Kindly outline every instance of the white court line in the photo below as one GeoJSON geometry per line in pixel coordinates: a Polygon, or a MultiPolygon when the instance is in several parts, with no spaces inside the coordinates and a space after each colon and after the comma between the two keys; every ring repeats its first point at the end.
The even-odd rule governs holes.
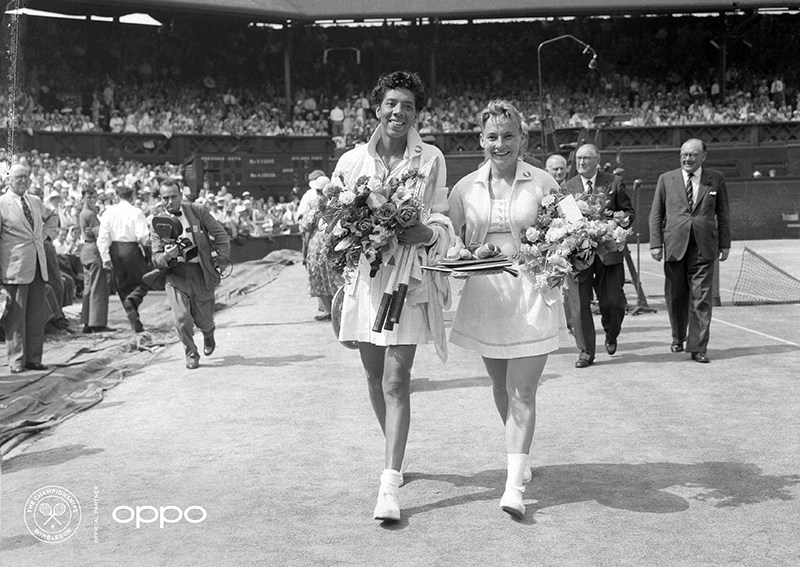
{"type": "MultiPolygon", "coordinates": [[[[721,320],[712,316],[712,320],[726,325],[770,339],[779,342],[796,347],[800,347],[800,344],[754,330],[721,320]]],[[[658,274],[646,271],[642,271],[641,273],[653,276],[663,276],[663,274],[658,274]]],[[[725,291],[731,293],[734,291],[728,289],[720,288],[721,291],[725,291]]]]}
{"type": "Polygon", "coordinates": [[[800,347],[800,344],[795,343],[787,340],[764,333],[751,329],[722,320],[712,316],[712,321],[718,322],[741,330],[748,332],[786,344],[791,346],[800,347]]]}

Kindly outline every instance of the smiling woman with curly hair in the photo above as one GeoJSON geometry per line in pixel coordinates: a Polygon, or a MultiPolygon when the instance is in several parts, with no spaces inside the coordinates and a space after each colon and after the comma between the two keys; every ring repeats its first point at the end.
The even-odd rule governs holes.
{"type": "MultiPolygon", "coordinates": [[[[357,343],[367,378],[370,401],[385,438],[385,465],[374,515],[377,520],[396,521],[400,519],[398,492],[403,480],[401,471],[410,423],[410,377],[417,346],[434,340],[441,357],[446,347],[442,306],[449,298],[447,283],[438,275],[426,273],[410,283],[401,318],[391,331],[384,328],[377,332],[373,328],[381,301],[397,265],[388,256],[373,275],[363,258],[359,268],[348,273],[343,300],[339,341],[357,343]]],[[[447,207],[446,169],[443,155],[437,148],[422,141],[415,127],[418,115],[426,100],[424,87],[418,75],[406,72],[395,72],[381,77],[372,92],[373,109],[379,123],[369,142],[344,154],[336,165],[336,173],[341,175],[346,186],[352,187],[361,176],[378,177],[382,182],[398,178],[413,170],[428,172],[423,193],[419,197],[423,210],[422,218],[397,231],[399,248],[411,247],[413,261],[425,263],[438,261],[449,247],[452,230],[448,219],[443,215],[447,207]]]]}

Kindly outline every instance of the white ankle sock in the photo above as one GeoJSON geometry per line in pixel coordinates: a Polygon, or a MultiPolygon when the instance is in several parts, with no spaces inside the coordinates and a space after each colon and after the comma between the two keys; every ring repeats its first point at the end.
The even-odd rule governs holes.
{"type": "Polygon", "coordinates": [[[391,469],[384,469],[381,475],[381,485],[386,485],[393,488],[399,488],[400,484],[401,484],[402,474],[398,471],[391,469]]]}
{"type": "Polygon", "coordinates": [[[506,487],[508,488],[512,487],[520,490],[524,490],[523,485],[523,478],[525,470],[528,465],[528,454],[524,453],[515,453],[511,454],[507,454],[508,463],[507,468],[507,474],[506,487]]]}

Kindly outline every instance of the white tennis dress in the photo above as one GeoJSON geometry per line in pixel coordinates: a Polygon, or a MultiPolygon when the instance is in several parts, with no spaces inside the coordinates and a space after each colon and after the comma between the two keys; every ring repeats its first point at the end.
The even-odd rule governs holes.
{"type": "MultiPolygon", "coordinates": [[[[541,355],[557,350],[559,346],[559,330],[564,319],[560,287],[543,294],[536,290],[531,279],[522,272],[516,279],[510,274],[502,273],[494,275],[476,275],[468,278],[461,295],[450,335],[450,342],[464,348],[477,351],[482,357],[504,359],[541,355]]],[[[516,226],[533,224],[540,201],[544,193],[541,187],[532,187],[528,194],[531,202],[526,202],[524,209],[511,206],[520,199],[485,200],[489,214],[487,231],[482,241],[496,244],[509,258],[516,253],[519,239],[512,232],[516,226]]],[[[459,199],[460,192],[451,196],[451,209],[465,210],[473,214],[482,209],[469,202],[454,206],[454,199],[459,199]]],[[[536,180],[536,175],[527,175],[523,169],[520,173],[520,185],[532,185],[536,180]]]]}

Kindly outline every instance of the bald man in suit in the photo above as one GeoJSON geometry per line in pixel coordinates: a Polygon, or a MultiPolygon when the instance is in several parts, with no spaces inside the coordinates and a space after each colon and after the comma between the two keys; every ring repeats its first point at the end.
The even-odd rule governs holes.
{"type": "Polygon", "coordinates": [[[691,139],[682,144],[680,158],[681,167],[661,175],[658,180],[650,213],[650,253],[656,261],[664,260],[665,282],[665,296],[672,334],[671,352],[677,353],[686,350],[695,362],[706,363],[710,361],[707,355],[713,301],[712,288],[716,260],[726,261],[731,246],[730,215],[725,178],[721,172],[702,167],[708,153],[704,142],[698,139],[691,139]]]}
{"type": "MultiPolygon", "coordinates": [[[[585,368],[594,363],[596,347],[596,333],[591,306],[593,291],[597,295],[603,329],[605,333],[605,348],[609,355],[615,354],[622,323],[625,315],[626,301],[624,290],[624,252],[610,252],[602,256],[597,255],[590,266],[570,277],[570,286],[565,296],[568,307],[566,311],[570,313],[573,336],[580,353],[574,367],[585,368]]],[[[584,144],[576,150],[576,167],[579,174],[566,181],[563,187],[565,192],[574,194],[591,193],[605,196],[605,213],[620,211],[626,212],[632,224],[636,214],[621,177],[599,170],[600,151],[594,144],[584,144]]]]}
{"type": "Polygon", "coordinates": [[[9,367],[12,374],[17,374],[26,370],[47,370],[41,363],[45,334],[45,325],[49,317],[49,311],[45,297],[48,275],[46,258],[43,241],[43,220],[45,209],[43,202],[37,197],[26,194],[30,183],[30,171],[25,165],[15,164],[10,168],[5,181],[8,190],[0,198],[0,281],[11,298],[4,321],[9,367]]]}

